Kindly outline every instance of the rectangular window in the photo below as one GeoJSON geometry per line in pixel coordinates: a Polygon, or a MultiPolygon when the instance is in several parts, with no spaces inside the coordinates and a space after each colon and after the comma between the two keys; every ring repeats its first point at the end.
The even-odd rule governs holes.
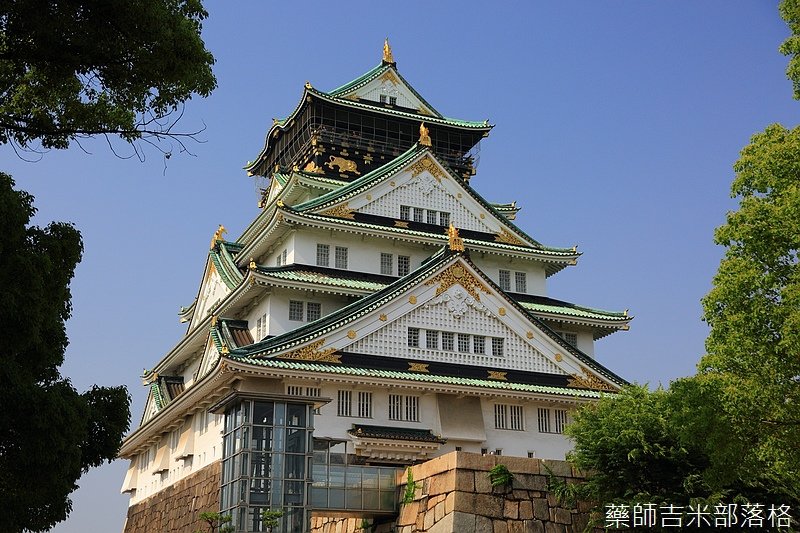
{"type": "Polygon", "coordinates": [[[492,356],[502,357],[504,354],[504,338],[492,338],[492,356]]]}
{"type": "Polygon", "coordinates": [[[400,220],[410,220],[410,206],[402,205],[400,207],[400,220]]]}
{"type": "Polygon", "coordinates": [[[419,336],[420,330],[417,328],[408,328],[408,332],[407,336],[408,340],[408,347],[419,347],[419,336]]]}
{"type": "Polygon", "coordinates": [[[380,93],[379,98],[380,103],[386,103],[387,101],[387,95],[383,94],[381,94],[380,93]]]}
{"type": "Polygon", "coordinates": [[[317,244],[316,257],[316,265],[325,267],[329,266],[329,258],[330,246],[326,244],[317,244]]]}
{"type": "Polygon", "coordinates": [[[550,433],[550,409],[546,408],[538,408],[538,428],[540,433],[550,433]]]}
{"type": "Polygon", "coordinates": [[[419,422],[419,398],[416,396],[405,396],[405,416],[407,421],[419,422]]]}
{"type": "Polygon", "coordinates": [[[317,320],[321,317],[321,304],[319,303],[307,302],[307,308],[306,317],[308,322],[312,321],[317,320]]]}
{"type": "Polygon", "coordinates": [[[576,333],[568,332],[560,332],[560,334],[565,341],[569,344],[574,347],[577,347],[577,335],[576,333]]]}
{"type": "Polygon", "coordinates": [[[423,217],[424,211],[422,208],[418,208],[414,207],[413,210],[413,220],[416,222],[423,222],[423,217]]]}
{"type": "Polygon", "coordinates": [[[458,334],[458,351],[462,353],[470,353],[470,335],[464,334],[458,334]]]}
{"type": "Polygon", "coordinates": [[[450,214],[445,212],[440,212],[439,217],[439,222],[441,226],[449,226],[450,222],[450,214]]]}
{"type": "Polygon", "coordinates": [[[495,404],[494,408],[495,422],[495,429],[508,429],[507,406],[503,404],[495,404]]]}
{"type": "Polygon", "coordinates": [[[337,416],[344,417],[348,417],[352,416],[352,391],[348,390],[339,390],[337,397],[337,416]]]}
{"type": "Polygon", "coordinates": [[[372,418],[372,393],[360,391],[358,394],[358,417],[365,418],[372,418]]]}
{"type": "Polygon", "coordinates": [[[267,319],[266,313],[258,318],[256,326],[256,336],[255,340],[258,341],[262,339],[266,336],[267,330],[267,319]]]}
{"type": "Polygon", "coordinates": [[[555,409],[554,412],[555,417],[554,420],[554,433],[562,434],[565,427],[567,423],[567,411],[562,409],[555,409]]]}
{"type": "Polygon", "coordinates": [[[335,268],[340,269],[348,269],[348,247],[335,246],[335,268]]]}
{"type": "Polygon", "coordinates": [[[509,429],[513,430],[524,431],[524,417],[523,406],[517,405],[509,405],[509,429]]]}
{"type": "Polygon", "coordinates": [[[281,254],[281,265],[285,265],[288,264],[287,257],[288,257],[288,253],[286,249],[284,249],[281,254]]]}
{"type": "Polygon", "coordinates": [[[410,396],[389,394],[389,419],[391,420],[419,422],[419,398],[416,396],[410,396]]]}
{"type": "Polygon", "coordinates": [[[203,410],[197,414],[197,419],[198,431],[200,435],[205,434],[208,428],[208,411],[203,410]]]}
{"type": "Polygon", "coordinates": [[[426,348],[433,349],[439,349],[439,332],[431,330],[426,330],[426,348]]]}
{"type": "Polygon", "coordinates": [[[518,293],[527,293],[526,273],[524,272],[515,272],[515,291],[518,293]]]}
{"type": "Polygon", "coordinates": [[[380,260],[380,271],[382,275],[393,275],[393,255],[386,253],[381,253],[380,260]]]}
{"type": "Polygon", "coordinates": [[[301,386],[290,385],[288,386],[287,387],[287,395],[294,396],[303,396],[303,387],[301,386]]]}
{"type": "Polygon", "coordinates": [[[170,441],[169,445],[170,447],[170,451],[173,452],[177,449],[180,438],[181,431],[180,428],[173,430],[170,434],[170,441]]]}
{"type": "Polygon", "coordinates": [[[289,320],[294,321],[302,321],[304,313],[304,302],[300,301],[289,301],[289,320]]]}
{"type": "Polygon", "coordinates": [[[306,387],[305,392],[306,396],[313,397],[321,397],[321,388],[319,387],[306,387]]]}
{"type": "Polygon", "coordinates": [[[406,256],[398,255],[398,276],[405,276],[409,274],[410,270],[410,257],[406,256]]]}
{"type": "Polygon", "coordinates": [[[535,458],[536,456],[535,451],[528,451],[527,453],[527,457],[530,458],[535,458]]]}
{"type": "Polygon", "coordinates": [[[454,351],[454,333],[450,332],[442,332],[442,349],[448,351],[454,351]]]}
{"type": "Polygon", "coordinates": [[[396,105],[397,101],[397,97],[391,96],[389,98],[389,104],[392,105],[396,105]]]}
{"type": "Polygon", "coordinates": [[[437,225],[438,219],[437,214],[438,216],[438,212],[434,210],[428,210],[427,213],[427,222],[428,224],[437,225]]]}
{"type": "Polygon", "coordinates": [[[486,354],[485,343],[485,337],[481,336],[473,336],[473,352],[477,354],[486,354]]]}
{"type": "Polygon", "coordinates": [[[279,267],[284,265],[284,257],[283,253],[279,253],[276,258],[276,266],[278,266],[279,267]]]}
{"type": "Polygon", "coordinates": [[[499,270],[499,288],[505,291],[510,291],[511,286],[510,283],[510,271],[506,270],[499,270]]]}

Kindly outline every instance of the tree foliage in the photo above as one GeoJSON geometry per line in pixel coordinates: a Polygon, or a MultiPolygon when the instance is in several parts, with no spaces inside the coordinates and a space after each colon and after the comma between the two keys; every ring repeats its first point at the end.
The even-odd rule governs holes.
{"type": "Polygon", "coordinates": [[[781,45],[779,49],[781,53],[790,57],[790,61],[786,71],[787,77],[792,81],[793,87],[793,97],[800,100],[800,0],[782,0],[779,6],[780,14],[791,30],[791,35],[781,45]]]}
{"type": "Polygon", "coordinates": [[[206,97],[217,84],[210,68],[214,61],[200,37],[201,24],[207,15],[200,0],[105,0],[101,1],[69,0],[54,2],[47,0],[21,0],[0,3],[0,144],[13,142],[24,148],[38,140],[46,148],[65,148],[76,138],[100,134],[117,134],[128,143],[147,135],[174,135],[171,114],[194,93],[206,97]]]}
{"type": "Polygon", "coordinates": [[[81,395],[58,371],[68,342],[64,325],[71,313],[69,284],[82,253],[81,235],[72,225],[52,222],[45,229],[27,225],[35,211],[32,197],[25,192],[14,190],[11,176],[0,173],[0,277],[0,336],[3,340],[3,358],[0,367],[0,463],[0,531],[44,531],[65,518],[71,509],[70,493],[77,488],[76,481],[87,470],[115,457],[129,422],[129,397],[124,387],[94,387],[81,395]]]}

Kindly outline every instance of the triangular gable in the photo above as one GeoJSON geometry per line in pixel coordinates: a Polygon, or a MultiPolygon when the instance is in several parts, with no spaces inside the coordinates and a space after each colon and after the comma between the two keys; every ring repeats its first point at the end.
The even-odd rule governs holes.
{"type": "Polygon", "coordinates": [[[504,217],[437,159],[436,155],[427,148],[416,145],[393,161],[340,189],[303,204],[293,206],[298,210],[306,210],[318,214],[350,218],[354,212],[397,219],[401,225],[404,220],[414,220],[417,209],[422,217],[420,222],[438,224],[442,222],[441,213],[447,213],[450,223],[460,229],[493,234],[496,242],[539,248],[543,246],[524,233],[504,217]],[[408,212],[401,212],[401,206],[408,206],[408,212]]]}
{"type": "Polygon", "coordinates": [[[421,114],[433,116],[441,118],[442,116],[399,74],[394,65],[387,65],[379,69],[373,69],[365,75],[328,93],[332,96],[353,100],[359,100],[384,104],[392,104],[401,107],[415,110],[421,114]]]}
{"type": "Polygon", "coordinates": [[[574,387],[613,390],[625,381],[567,344],[541,322],[528,314],[488,279],[465,255],[451,252],[441,255],[406,278],[329,316],[291,332],[231,353],[235,357],[274,357],[280,359],[336,363],[341,361],[340,352],[369,354],[407,359],[411,366],[414,360],[440,361],[458,364],[460,355],[464,358],[463,364],[567,376],[574,387]],[[421,338],[419,349],[408,344],[408,327],[419,328],[421,336],[427,328],[439,331],[439,350],[428,349],[421,338]],[[484,356],[458,353],[458,333],[485,336],[484,356]],[[442,350],[442,332],[454,333],[452,350],[442,350]],[[503,339],[503,355],[492,355],[492,337],[503,339]]]}
{"type": "Polygon", "coordinates": [[[189,332],[210,314],[212,310],[231,290],[225,282],[220,274],[212,257],[209,257],[206,266],[197,301],[196,308],[189,326],[189,332]]]}

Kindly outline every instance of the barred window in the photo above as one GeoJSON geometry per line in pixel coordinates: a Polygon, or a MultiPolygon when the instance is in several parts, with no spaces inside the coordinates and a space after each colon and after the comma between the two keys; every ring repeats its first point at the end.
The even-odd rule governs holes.
{"type": "Polygon", "coordinates": [[[449,226],[450,222],[450,214],[446,212],[440,212],[439,216],[440,224],[440,225],[445,226],[449,226]]]}
{"type": "Polygon", "coordinates": [[[288,386],[287,387],[287,395],[294,396],[303,396],[303,387],[301,386],[290,385],[288,386]]]}
{"type": "Polygon", "coordinates": [[[495,404],[494,408],[495,422],[495,429],[507,429],[508,420],[507,417],[507,406],[503,404],[495,404]]]}
{"type": "Polygon", "coordinates": [[[550,433],[550,408],[538,408],[538,428],[540,433],[550,433]]]}
{"type": "Polygon", "coordinates": [[[495,404],[495,429],[502,429],[520,431],[524,431],[524,415],[523,406],[519,405],[515,405],[495,404]]]}
{"type": "Polygon", "coordinates": [[[567,411],[562,409],[554,409],[554,433],[562,434],[565,427],[567,423],[567,411]]]}
{"type": "Polygon", "coordinates": [[[365,418],[372,418],[372,393],[370,392],[358,391],[358,417],[365,418]]]}
{"type": "Polygon", "coordinates": [[[442,349],[448,351],[454,351],[454,334],[451,332],[442,332],[442,349]]]}
{"type": "Polygon", "coordinates": [[[288,250],[284,249],[281,255],[281,263],[282,265],[286,265],[287,263],[287,251],[288,250]]]}
{"type": "Polygon", "coordinates": [[[510,271],[506,270],[499,270],[499,288],[505,291],[510,291],[511,286],[510,281],[510,271]]]}
{"type": "Polygon", "coordinates": [[[405,205],[401,205],[400,208],[400,220],[410,220],[410,206],[405,205]]]}
{"type": "Polygon", "coordinates": [[[574,347],[577,347],[577,334],[572,332],[559,332],[560,335],[566,342],[574,347]]]}
{"type": "Polygon", "coordinates": [[[340,269],[348,269],[348,247],[335,246],[335,268],[340,269]]]}
{"type": "Polygon", "coordinates": [[[427,222],[428,224],[437,225],[438,219],[437,214],[438,216],[438,212],[434,210],[428,210],[427,213],[427,222]]]}
{"type": "Polygon", "coordinates": [[[304,302],[300,301],[289,301],[289,320],[294,321],[302,321],[304,312],[304,302]]]}
{"type": "Polygon", "coordinates": [[[321,316],[321,304],[319,303],[307,302],[307,310],[306,315],[308,323],[309,322],[319,319],[321,316]]]}
{"type": "Polygon", "coordinates": [[[515,272],[515,291],[518,293],[526,293],[527,291],[526,276],[526,272],[515,272]]]}
{"type": "Polygon", "coordinates": [[[398,276],[405,276],[409,274],[410,270],[410,257],[406,256],[398,255],[398,266],[397,264],[398,272],[398,276]]]}
{"type": "Polygon", "coordinates": [[[413,210],[413,220],[416,222],[423,222],[423,215],[424,211],[422,208],[418,208],[414,207],[413,210]]]}
{"type": "Polygon", "coordinates": [[[256,330],[256,342],[262,339],[266,336],[267,330],[267,320],[266,313],[257,319],[256,330]]]}
{"type": "Polygon", "coordinates": [[[420,331],[419,328],[408,328],[408,335],[407,333],[408,341],[408,347],[419,347],[419,335],[420,331]]]}
{"type": "Polygon", "coordinates": [[[416,396],[412,396],[389,394],[389,419],[391,420],[419,422],[419,398],[416,396]]]}
{"type": "Polygon", "coordinates": [[[500,357],[504,355],[504,338],[492,338],[492,355],[495,356],[500,357]]]}
{"type": "Polygon", "coordinates": [[[380,93],[379,98],[380,103],[386,103],[387,101],[387,95],[385,94],[381,94],[380,93]]]}
{"type": "Polygon", "coordinates": [[[396,105],[397,101],[397,97],[393,96],[389,96],[389,104],[392,105],[396,105]]]}
{"type": "Polygon", "coordinates": [[[462,353],[469,353],[470,349],[470,335],[464,334],[458,334],[458,351],[462,353]]]}
{"type": "Polygon", "coordinates": [[[486,338],[483,336],[473,336],[473,352],[477,354],[485,354],[486,352],[485,344],[486,338]]]}
{"type": "Polygon", "coordinates": [[[319,387],[306,387],[305,392],[306,396],[313,397],[321,397],[321,388],[319,387]]]}
{"type": "Polygon", "coordinates": [[[381,253],[380,260],[380,268],[381,274],[386,275],[393,275],[393,255],[386,253],[381,253]]]}
{"type": "Polygon", "coordinates": [[[329,266],[329,258],[330,246],[326,244],[317,244],[316,257],[316,265],[325,267],[329,266]]]}
{"type": "Polygon", "coordinates": [[[426,330],[426,348],[433,349],[439,349],[439,332],[432,330],[426,330]]]}
{"type": "Polygon", "coordinates": [[[352,391],[348,390],[339,390],[337,397],[337,416],[344,417],[348,417],[352,416],[352,391]]]}

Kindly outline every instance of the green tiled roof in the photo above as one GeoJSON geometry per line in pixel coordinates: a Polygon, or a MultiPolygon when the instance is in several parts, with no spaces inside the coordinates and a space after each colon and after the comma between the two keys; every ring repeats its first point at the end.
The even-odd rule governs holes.
{"type": "Polygon", "coordinates": [[[586,398],[599,398],[604,394],[598,391],[560,387],[515,383],[511,382],[426,374],[422,373],[396,371],[320,364],[307,362],[287,361],[277,359],[248,357],[236,357],[235,360],[259,366],[282,369],[307,371],[330,374],[340,374],[373,378],[398,379],[423,383],[433,383],[449,385],[458,385],[498,390],[551,394],[569,397],[586,398]]]}
{"type": "Polygon", "coordinates": [[[536,312],[550,313],[576,317],[581,318],[626,321],[631,318],[624,313],[601,310],[576,306],[565,307],[565,306],[549,305],[531,302],[520,301],[519,304],[526,309],[536,312]]]}
{"type": "Polygon", "coordinates": [[[267,276],[283,280],[303,283],[307,283],[352,289],[375,291],[385,288],[388,284],[374,281],[342,276],[338,277],[325,273],[306,270],[282,270],[270,268],[259,267],[258,272],[267,276]]]}
{"type": "MultiPolygon", "coordinates": [[[[224,241],[218,241],[214,247],[209,252],[211,259],[222,280],[229,289],[232,289],[239,285],[243,277],[236,265],[232,255],[224,241]]],[[[241,250],[242,246],[235,242],[237,249],[237,254],[241,250]]]]}

